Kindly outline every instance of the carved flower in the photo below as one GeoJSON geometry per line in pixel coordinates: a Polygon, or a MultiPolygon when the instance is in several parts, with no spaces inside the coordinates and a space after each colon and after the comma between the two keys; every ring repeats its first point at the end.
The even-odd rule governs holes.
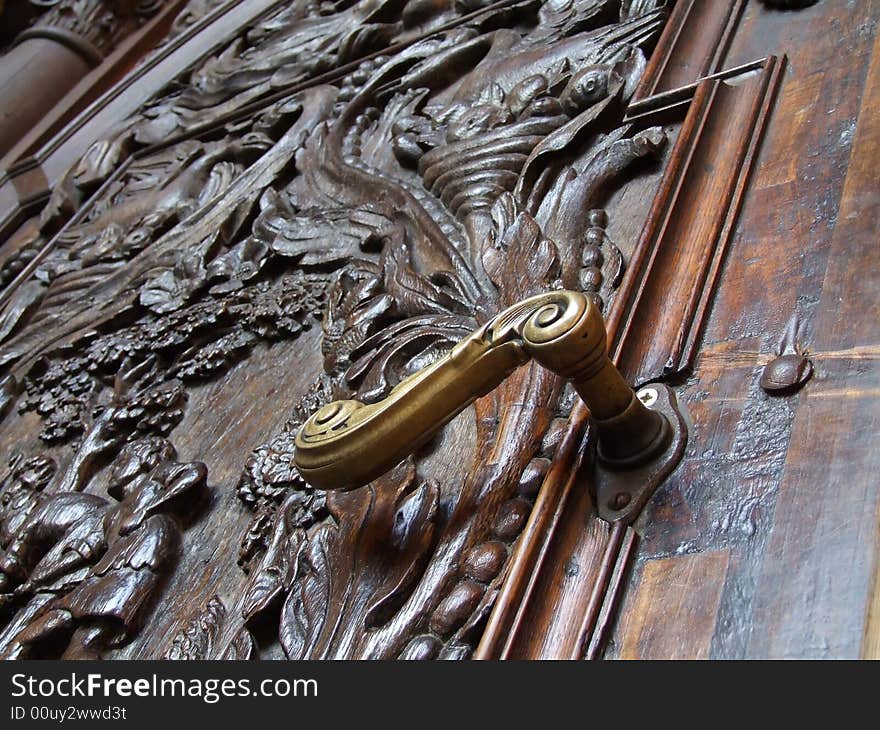
{"type": "Polygon", "coordinates": [[[238,292],[230,309],[231,313],[247,329],[265,339],[271,340],[295,337],[316,318],[320,316],[323,306],[325,282],[323,276],[294,274],[282,277],[277,283],[261,282],[238,292]]]}
{"type": "Polygon", "coordinates": [[[183,379],[198,379],[207,378],[223,371],[233,363],[245,356],[257,339],[253,334],[236,330],[212,342],[197,347],[183,360],[183,364],[174,371],[177,376],[183,379]]]}
{"type": "Polygon", "coordinates": [[[287,487],[293,486],[302,487],[305,483],[293,465],[293,433],[288,433],[286,428],[285,433],[268,444],[264,444],[256,448],[246,462],[245,469],[238,486],[238,496],[247,504],[255,504],[260,497],[279,501],[287,487]]]}

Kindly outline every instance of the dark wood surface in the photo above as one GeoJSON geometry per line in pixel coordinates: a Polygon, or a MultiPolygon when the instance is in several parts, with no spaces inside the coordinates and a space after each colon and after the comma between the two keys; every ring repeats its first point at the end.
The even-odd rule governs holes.
{"type": "Polygon", "coordinates": [[[789,55],[779,94],[746,196],[695,367],[682,390],[694,422],[687,456],[677,478],[660,491],[640,522],[643,538],[608,654],[622,657],[682,656],[811,658],[877,656],[876,613],[872,613],[877,572],[877,454],[870,444],[877,431],[877,235],[874,211],[880,199],[872,160],[877,158],[877,4],[864,3],[850,9],[835,3],[821,3],[791,15],[748,4],[728,57],[734,65],[770,51],[789,55]],[[763,368],[773,357],[791,316],[800,318],[799,342],[815,365],[815,376],[798,394],[782,398],[770,396],[758,387],[763,368]]]}
{"type": "Polygon", "coordinates": [[[253,0],[243,3],[214,0],[192,0],[181,7],[179,1],[163,4],[158,13],[142,27],[120,42],[116,49],[60,100],[52,99],[46,115],[2,159],[0,177],[0,235],[7,238],[30,217],[38,215],[59,179],[79,158],[85,149],[173,80],[183,68],[187,68],[240,26],[257,16],[270,4],[271,0],[253,0]]]}
{"type": "Polygon", "coordinates": [[[723,3],[580,0],[573,2],[344,3],[321,14],[309,3],[191,3],[153,35],[158,48],[102,95],[84,91],[82,113],[52,122],[22,146],[37,164],[12,166],[0,191],[4,231],[0,277],[0,454],[7,464],[0,493],[0,655],[119,658],[644,658],[853,657],[878,655],[876,458],[870,442],[877,430],[878,4],[820,2],[788,11],[754,0],[723,3]],[[669,383],[689,413],[689,439],[684,459],[633,525],[610,525],[596,515],[592,494],[594,433],[586,409],[556,377],[529,365],[455,419],[432,444],[369,486],[346,493],[312,491],[292,467],[293,434],[317,406],[342,396],[374,401],[500,310],[527,295],[561,286],[588,291],[604,309],[614,359],[632,383],[669,383]]]}

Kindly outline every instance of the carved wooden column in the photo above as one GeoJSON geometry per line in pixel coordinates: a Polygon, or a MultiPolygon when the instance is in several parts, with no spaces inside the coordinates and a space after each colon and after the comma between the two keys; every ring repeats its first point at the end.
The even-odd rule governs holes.
{"type": "Polygon", "coordinates": [[[122,38],[128,35],[146,17],[154,13],[162,4],[162,0],[124,0],[120,3],[103,0],[59,0],[28,29],[19,35],[15,44],[3,58],[0,67],[0,157],[4,154],[92,68],[100,64],[122,38]]]}
{"type": "Polygon", "coordinates": [[[45,8],[41,8],[33,3],[29,2],[8,2],[0,0],[0,46],[4,51],[9,48],[19,33],[26,29],[45,8]]]}

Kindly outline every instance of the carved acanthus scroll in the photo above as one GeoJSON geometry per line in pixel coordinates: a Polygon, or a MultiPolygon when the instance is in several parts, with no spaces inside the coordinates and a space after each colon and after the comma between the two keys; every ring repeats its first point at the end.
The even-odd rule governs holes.
{"type": "Polygon", "coordinates": [[[207,586],[202,604],[181,617],[156,654],[177,658],[231,656],[461,658],[472,653],[505,575],[505,566],[553,455],[574,396],[555,375],[539,368],[523,367],[492,396],[475,401],[460,474],[443,479],[429,459],[449,448],[447,433],[372,485],[343,495],[306,489],[292,461],[294,434],[309,413],[333,399],[379,400],[410,373],[444,356],[454,343],[520,299],[561,288],[580,289],[607,312],[625,266],[624,256],[609,236],[605,203],[627,177],[663,152],[665,132],[623,123],[623,115],[665,16],[652,3],[577,0],[561,3],[521,3],[517,14],[501,3],[426,38],[418,35],[456,16],[445,6],[421,13],[413,2],[388,23],[385,4],[356,3],[337,11],[285,3],[145,109],[91,148],[58,188],[44,214],[40,238],[3,266],[4,281],[27,278],[6,291],[0,313],[0,362],[23,388],[19,410],[39,416],[43,441],[65,450],[61,476],[43,491],[86,501],[95,526],[88,539],[101,545],[84,558],[83,577],[64,591],[25,589],[27,569],[10,570],[14,609],[0,642],[9,655],[34,654],[50,632],[73,632],[70,654],[104,654],[126,641],[148,614],[159,576],[175,571],[173,544],[196,509],[123,528],[127,514],[182,478],[191,496],[205,493],[205,477],[192,463],[164,460],[111,503],[95,479],[144,438],[174,438],[188,413],[186,392],[270,347],[290,348],[310,325],[321,326],[323,370],[289,375],[303,396],[290,422],[241,460],[242,473],[222,482],[227,490],[238,480],[241,572],[221,585],[207,586]],[[109,592],[124,598],[126,633],[109,635],[99,599],[109,592]],[[343,68],[338,77],[265,104],[260,100],[330,67],[343,68]],[[153,545],[150,560],[138,568],[131,564],[133,542],[153,545]],[[360,58],[401,38],[410,44],[392,53],[360,58]],[[84,616],[97,616],[98,633],[81,633],[84,616]],[[118,587],[140,569],[137,592],[118,587]],[[247,103],[261,104],[257,113],[239,114],[247,103]],[[256,625],[276,627],[270,639],[256,625]]]}

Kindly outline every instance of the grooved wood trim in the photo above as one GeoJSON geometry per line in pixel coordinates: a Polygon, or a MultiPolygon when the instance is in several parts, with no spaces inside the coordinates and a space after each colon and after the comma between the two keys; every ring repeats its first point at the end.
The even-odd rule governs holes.
{"type": "Polygon", "coordinates": [[[637,384],[684,372],[691,367],[697,341],[739,209],[754,158],[763,133],[784,63],[770,56],[759,73],[748,73],[739,78],[707,80],[699,84],[656,198],[622,288],[632,298],[614,313],[612,320],[620,316],[620,327],[610,327],[619,335],[612,349],[625,376],[637,384]]]}
{"type": "Polygon", "coordinates": [[[732,37],[747,0],[736,0],[732,2],[706,2],[702,0],[683,0],[676,4],[665,27],[651,60],[630,104],[631,114],[639,113],[655,107],[662,101],[663,95],[678,88],[689,85],[721,68],[732,37]]]}

